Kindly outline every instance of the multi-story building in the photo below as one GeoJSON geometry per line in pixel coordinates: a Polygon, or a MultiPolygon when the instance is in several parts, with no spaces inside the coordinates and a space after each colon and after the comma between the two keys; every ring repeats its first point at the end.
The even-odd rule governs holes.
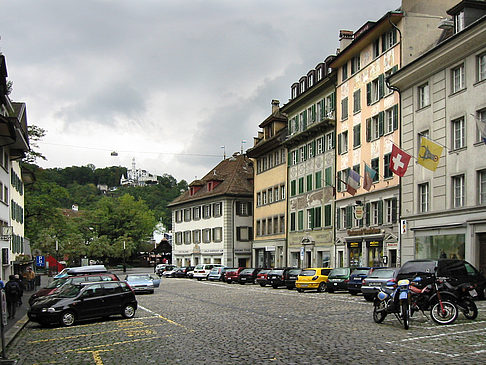
{"type": "Polygon", "coordinates": [[[288,135],[284,144],[288,151],[288,212],[287,238],[288,252],[288,266],[313,267],[329,266],[333,257],[334,239],[333,208],[333,182],[335,159],[335,75],[330,72],[329,65],[333,57],[331,56],[310,71],[291,87],[291,100],[280,110],[288,116],[288,135]]]}
{"type": "MultiPolygon", "coordinates": [[[[390,78],[390,84],[400,90],[402,119],[401,140],[402,150],[420,160],[438,160],[437,168],[433,171],[425,168],[422,164],[411,163],[402,181],[401,200],[401,216],[403,220],[402,245],[402,259],[437,259],[441,257],[465,259],[481,269],[486,271],[486,157],[486,144],[481,141],[477,125],[486,123],[486,2],[464,0],[447,11],[453,18],[450,31],[443,31],[450,36],[422,56],[407,65],[390,78]],[[432,153],[422,142],[422,136],[443,147],[441,155],[432,153]]],[[[442,22],[442,26],[447,26],[447,22],[442,22]]]]}
{"type": "Polygon", "coordinates": [[[136,169],[135,157],[132,160],[132,168],[127,170],[127,177],[122,175],[120,181],[120,185],[125,186],[125,185],[134,186],[140,186],[153,185],[158,183],[157,176],[152,174],[147,171],[143,169],[136,169]]]}
{"type": "Polygon", "coordinates": [[[24,237],[24,191],[23,174],[19,161],[29,149],[25,103],[13,103],[8,96],[7,73],[4,55],[0,55],[0,175],[0,231],[1,265],[1,279],[8,279],[8,275],[24,271],[25,266],[32,263],[31,257],[26,255],[30,253],[30,248],[24,237]]]}
{"type": "Polygon", "coordinates": [[[390,171],[390,159],[393,144],[400,147],[399,94],[386,86],[385,79],[436,43],[442,32],[437,27],[440,18],[444,17],[448,1],[433,0],[429,1],[403,0],[400,10],[388,12],[376,22],[368,21],[357,32],[340,31],[340,51],[330,66],[337,71],[336,101],[337,107],[336,125],[337,143],[336,168],[336,247],[337,255],[336,266],[374,266],[386,264],[393,266],[400,265],[399,252],[399,177],[390,171]],[[365,171],[369,171],[372,184],[364,184],[365,171]]]}
{"type": "Polygon", "coordinates": [[[202,179],[193,181],[189,186],[189,190],[182,194],[168,205],[172,210],[173,254],[173,263],[179,266],[195,265],[205,263],[222,264],[226,266],[238,266],[247,267],[251,266],[251,247],[253,235],[253,167],[249,157],[236,153],[231,157],[223,160],[202,179]]]}
{"type": "Polygon", "coordinates": [[[254,146],[246,151],[248,157],[252,158],[254,162],[254,236],[252,252],[253,261],[252,267],[286,267],[287,259],[286,255],[287,249],[286,239],[287,205],[286,195],[287,191],[287,151],[282,143],[287,136],[287,117],[280,112],[279,101],[272,100],[272,114],[258,126],[262,129],[254,140],[254,146]]]}

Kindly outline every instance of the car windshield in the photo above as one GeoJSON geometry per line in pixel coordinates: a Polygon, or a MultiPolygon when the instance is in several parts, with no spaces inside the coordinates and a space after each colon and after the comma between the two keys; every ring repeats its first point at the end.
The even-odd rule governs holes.
{"type": "Polygon", "coordinates": [[[372,274],[367,277],[369,278],[393,278],[395,270],[375,270],[372,274]]]}
{"type": "Polygon", "coordinates": [[[195,268],[195,270],[202,270],[204,267],[204,265],[197,265],[195,268]]]}
{"type": "Polygon", "coordinates": [[[345,268],[336,268],[338,269],[333,269],[330,274],[330,276],[336,276],[334,277],[343,276],[347,276],[348,274],[348,270],[345,268]]]}
{"type": "Polygon", "coordinates": [[[284,273],[282,272],[285,270],[273,270],[269,273],[272,274],[280,275],[284,273]]]}
{"type": "Polygon", "coordinates": [[[329,275],[329,273],[330,273],[332,269],[321,269],[321,275],[329,275]]]}
{"type": "Polygon", "coordinates": [[[436,265],[436,261],[410,261],[406,263],[405,263],[400,270],[400,274],[413,273],[417,272],[430,273],[434,273],[436,265]]]}
{"type": "Polygon", "coordinates": [[[74,285],[68,284],[59,288],[56,293],[56,296],[64,298],[69,298],[76,297],[79,293],[81,289],[81,285],[74,285]]]}
{"type": "Polygon", "coordinates": [[[314,276],[316,273],[316,271],[314,270],[305,270],[300,273],[300,276],[314,276]]]}
{"type": "Polygon", "coordinates": [[[220,272],[221,268],[213,268],[210,272],[210,274],[216,274],[220,272]]]}
{"type": "Polygon", "coordinates": [[[262,270],[257,274],[267,274],[272,270],[262,270]]]}
{"type": "Polygon", "coordinates": [[[52,289],[57,288],[63,285],[68,279],[69,278],[59,278],[54,280],[45,287],[48,289],[52,289]]]}
{"type": "Polygon", "coordinates": [[[240,274],[252,274],[254,270],[255,269],[246,269],[242,270],[240,274]]]}
{"type": "Polygon", "coordinates": [[[365,274],[366,275],[369,271],[369,269],[357,269],[352,272],[352,275],[361,275],[365,274]]]}
{"type": "Polygon", "coordinates": [[[292,269],[294,270],[289,270],[289,275],[293,275],[300,274],[301,270],[302,269],[292,269]]]}
{"type": "Polygon", "coordinates": [[[126,278],[127,281],[145,280],[148,280],[149,278],[149,276],[147,275],[128,275],[126,278]]]}

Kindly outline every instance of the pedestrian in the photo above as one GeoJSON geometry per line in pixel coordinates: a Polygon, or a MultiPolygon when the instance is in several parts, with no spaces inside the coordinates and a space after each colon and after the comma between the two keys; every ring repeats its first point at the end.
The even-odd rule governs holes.
{"type": "Polygon", "coordinates": [[[16,308],[21,290],[18,282],[14,275],[9,275],[9,281],[5,285],[5,290],[7,306],[8,314],[8,318],[14,318],[15,316],[16,308]]]}
{"type": "Polygon", "coordinates": [[[18,284],[20,291],[18,295],[18,305],[21,306],[22,304],[22,300],[23,292],[25,288],[23,283],[22,280],[21,275],[17,274],[15,274],[14,277],[14,279],[18,284]]]}
{"type": "Polygon", "coordinates": [[[34,290],[35,286],[35,274],[31,267],[28,267],[26,273],[25,272],[25,276],[27,283],[27,290],[34,290]]]}

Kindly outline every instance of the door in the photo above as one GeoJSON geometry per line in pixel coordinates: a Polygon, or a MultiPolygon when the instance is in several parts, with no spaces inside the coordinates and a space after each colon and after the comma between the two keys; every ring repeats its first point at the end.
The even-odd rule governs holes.
{"type": "Polygon", "coordinates": [[[478,236],[479,246],[479,266],[478,268],[481,273],[486,274],[486,233],[482,233],[477,235],[478,236]]]}
{"type": "Polygon", "coordinates": [[[104,291],[101,284],[93,284],[89,285],[81,295],[82,302],[77,309],[79,314],[80,318],[90,318],[99,316],[99,313],[104,313],[106,304],[105,303],[104,291]]]}

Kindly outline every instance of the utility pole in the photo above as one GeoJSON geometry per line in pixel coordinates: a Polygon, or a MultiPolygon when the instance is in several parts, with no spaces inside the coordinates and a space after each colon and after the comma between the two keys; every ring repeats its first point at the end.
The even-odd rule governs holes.
{"type": "Polygon", "coordinates": [[[123,271],[125,274],[126,270],[126,244],[124,240],[123,242],[123,271]]]}

